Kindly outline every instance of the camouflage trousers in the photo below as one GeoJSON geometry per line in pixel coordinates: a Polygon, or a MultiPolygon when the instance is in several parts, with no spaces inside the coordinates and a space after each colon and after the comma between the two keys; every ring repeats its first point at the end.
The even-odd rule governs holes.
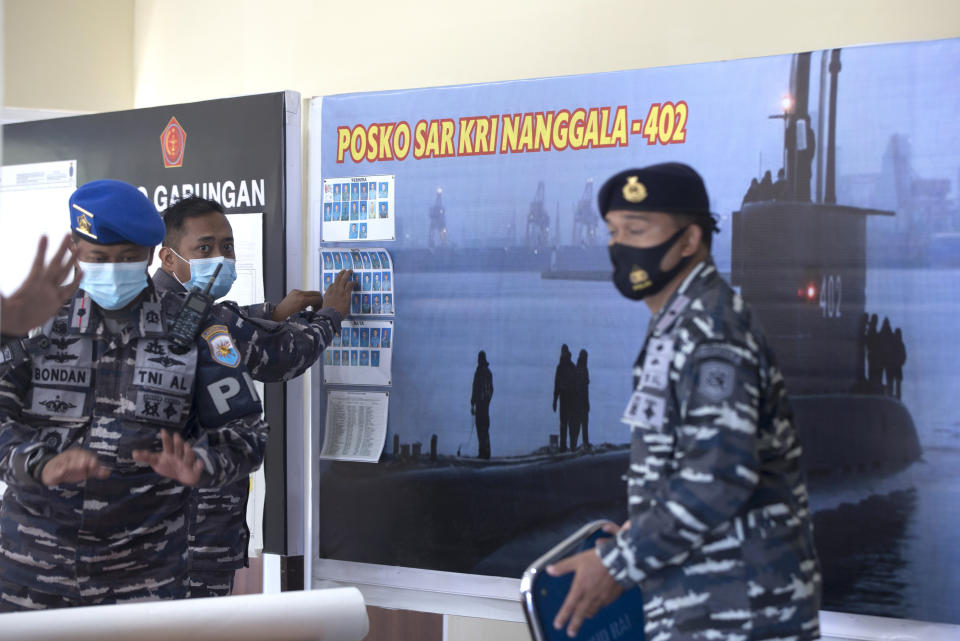
{"type": "Polygon", "coordinates": [[[189,576],[189,598],[200,598],[224,596],[228,596],[232,594],[235,574],[235,569],[228,570],[196,572],[191,572],[189,576]]]}
{"type": "Polygon", "coordinates": [[[819,638],[818,610],[820,605],[821,579],[818,564],[807,537],[799,535],[795,527],[773,522],[757,524],[752,531],[739,526],[735,522],[727,536],[706,544],[680,566],[675,566],[655,575],[641,585],[644,597],[645,632],[647,641],[690,641],[708,639],[732,641],[763,641],[776,639],[798,641],[806,641],[819,638]]]}
{"type": "Polygon", "coordinates": [[[18,584],[7,581],[0,577],[0,613],[73,607],[114,604],[120,602],[155,601],[182,597],[182,591],[178,590],[170,593],[162,593],[152,590],[131,591],[120,600],[115,596],[93,597],[81,597],[78,589],[74,595],[64,595],[52,594],[38,590],[31,586],[18,584]]]}

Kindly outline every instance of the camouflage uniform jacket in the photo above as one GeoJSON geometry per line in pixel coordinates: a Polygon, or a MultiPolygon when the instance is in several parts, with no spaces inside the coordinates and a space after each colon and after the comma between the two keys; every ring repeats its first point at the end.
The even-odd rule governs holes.
{"type": "MultiPolygon", "coordinates": [[[[270,319],[275,306],[269,303],[241,307],[228,301],[214,306],[210,316],[229,328],[251,377],[264,383],[286,381],[301,375],[315,363],[340,327],[340,315],[335,309],[325,308],[317,312],[300,312],[284,322],[275,322],[270,319]]],[[[190,503],[195,514],[190,525],[190,546],[191,568],[200,571],[219,571],[232,570],[246,565],[249,535],[246,522],[246,506],[249,490],[249,479],[240,479],[222,488],[198,490],[190,503]]],[[[182,295],[187,291],[172,275],[160,269],[152,277],[157,290],[176,292],[182,295]]]]}
{"type": "Polygon", "coordinates": [[[4,376],[16,367],[29,361],[29,356],[25,349],[26,342],[20,337],[3,335],[0,339],[0,377],[4,376]]]}
{"type": "Polygon", "coordinates": [[[131,459],[134,449],[160,449],[160,429],[184,433],[189,425],[197,433],[192,445],[206,468],[199,485],[213,488],[246,478],[262,461],[267,433],[258,396],[225,326],[209,323],[195,345],[184,353],[173,351],[166,337],[166,325],[182,305],[179,296],[159,295],[150,287],[142,302],[135,306],[126,324],[114,331],[99,309],[82,290],[47,323],[39,336],[30,341],[31,359],[0,378],[0,476],[9,486],[0,507],[0,576],[8,583],[26,586],[79,603],[106,603],[130,599],[183,597],[186,591],[187,553],[186,510],[190,489],[131,459]],[[44,463],[67,448],[85,448],[95,453],[111,473],[107,478],[47,487],[38,480],[44,463]]]}
{"type": "Polygon", "coordinates": [[[814,546],[805,482],[800,465],[801,450],[783,381],[765,337],[744,301],[721,279],[711,259],[698,264],[663,308],[651,319],[646,341],[634,367],[634,390],[623,418],[632,431],[631,465],[627,476],[630,525],[597,551],[614,578],[626,587],[639,584],[645,600],[646,638],[650,641],[709,639],[811,639],[819,637],[818,616],[821,578],[814,546]]]}

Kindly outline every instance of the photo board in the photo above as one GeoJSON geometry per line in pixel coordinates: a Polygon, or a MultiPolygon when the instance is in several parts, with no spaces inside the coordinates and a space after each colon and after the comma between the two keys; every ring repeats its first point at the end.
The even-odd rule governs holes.
{"type": "Polygon", "coordinates": [[[588,75],[315,98],[311,103],[310,204],[316,254],[332,245],[324,241],[323,181],[367,175],[393,175],[396,241],[382,243],[393,257],[397,332],[385,449],[377,463],[318,460],[324,432],[324,388],[315,377],[313,453],[313,582],[362,576],[375,600],[397,607],[436,602],[439,611],[514,618],[517,579],[528,563],[590,519],[625,520],[629,433],[619,420],[632,388],[632,366],[647,331],[648,309],[622,298],[611,283],[605,226],[597,213],[596,191],[606,178],[623,169],[671,161],[689,163],[703,176],[720,229],[712,248],[718,270],[751,304],[778,358],[795,411],[824,581],[823,608],[834,612],[957,624],[960,557],[953,540],[960,524],[960,424],[953,401],[959,352],[949,338],[958,315],[960,127],[954,118],[960,99],[954,73],[960,63],[960,40],[830,50],[734,61],[588,75]],[[585,360],[590,394],[567,399],[590,414],[574,450],[562,433],[552,402],[563,390],[562,345],[585,360]],[[489,422],[489,459],[485,455],[475,399],[488,376],[493,394],[479,393],[489,422]]]}

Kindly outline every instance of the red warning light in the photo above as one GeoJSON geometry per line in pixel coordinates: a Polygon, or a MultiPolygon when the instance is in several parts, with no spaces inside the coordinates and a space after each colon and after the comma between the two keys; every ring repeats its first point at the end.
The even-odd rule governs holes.
{"type": "Polygon", "coordinates": [[[806,296],[808,300],[814,300],[817,293],[816,288],[814,284],[808,284],[806,291],[806,296]]]}

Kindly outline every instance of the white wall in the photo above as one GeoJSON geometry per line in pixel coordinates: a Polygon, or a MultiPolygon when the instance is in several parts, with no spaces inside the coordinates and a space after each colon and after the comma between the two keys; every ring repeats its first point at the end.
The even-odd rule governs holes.
{"type": "Polygon", "coordinates": [[[806,0],[802,3],[773,0],[686,0],[682,2],[639,0],[492,0],[459,3],[455,0],[369,0],[365,2],[335,2],[327,0],[136,0],[134,17],[134,51],[135,103],[137,107],[284,89],[300,91],[304,96],[572,74],[758,56],[873,42],[942,38],[960,35],[960,3],[955,0],[806,0]]]}
{"type": "Polygon", "coordinates": [[[133,0],[6,0],[4,4],[3,39],[3,106],[33,109],[47,109],[88,112],[127,109],[133,107],[133,27],[134,5],[133,0]]]}

